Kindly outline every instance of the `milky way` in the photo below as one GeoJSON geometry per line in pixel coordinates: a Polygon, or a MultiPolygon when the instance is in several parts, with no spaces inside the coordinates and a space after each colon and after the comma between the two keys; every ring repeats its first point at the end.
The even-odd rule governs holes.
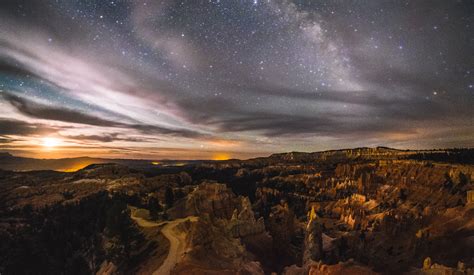
{"type": "Polygon", "coordinates": [[[141,1],[7,1],[0,2],[0,149],[22,155],[50,157],[81,155],[145,158],[216,158],[220,156],[244,158],[267,155],[273,152],[302,151],[381,145],[402,148],[428,148],[474,146],[474,3],[470,1],[304,1],[279,0],[141,1]],[[45,137],[58,139],[61,146],[53,150],[42,150],[40,144],[45,137]]]}

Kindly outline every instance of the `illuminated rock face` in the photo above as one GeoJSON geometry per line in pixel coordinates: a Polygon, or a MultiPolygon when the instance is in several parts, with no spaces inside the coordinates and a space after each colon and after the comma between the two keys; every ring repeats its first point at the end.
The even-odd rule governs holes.
{"type": "Polygon", "coordinates": [[[199,216],[203,214],[209,215],[213,218],[221,218],[230,219],[237,203],[237,199],[233,193],[223,184],[213,183],[205,183],[200,185],[187,197],[185,205],[187,216],[192,215],[199,216]]]}
{"type": "Polygon", "coordinates": [[[304,247],[303,262],[305,266],[306,266],[314,262],[317,262],[323,258],[323,249],[322,232],[322,228],[318,221],[313,219],[308,222],[305,236],[304,247]]]}
{"type": "Polygon", "coordinates": [[[428,257],[423,261],[423,269],[426,270],[430,269],[432,264],[431,259],[432,258],[428,257]]]}
{"type": "Polygon", "coordinates": [[[308,221],[307,228],[309,228],[309,227],[313,221],[315,221],[317,217],[314,205],[310,208],[312,209],[308,212],[308,221]]]}
{"type": "Polygon", "coordinates": [[[471,191],[467,191],[467,203],[470,204],[474,204],[474,190],[469,190],[471,191]]]}
{"type": "Polygon", "coordinates": [[[265,226],[264,221],[262,217],[256,220],[253,212],[251,206],[249,199],[246,197],[241,197],[241,208],[240,213],[236,208],[230,221],[230,230],[233,237],[245,237],[250,235],[254,235],[262,233],[265,231],[265,226]]]}

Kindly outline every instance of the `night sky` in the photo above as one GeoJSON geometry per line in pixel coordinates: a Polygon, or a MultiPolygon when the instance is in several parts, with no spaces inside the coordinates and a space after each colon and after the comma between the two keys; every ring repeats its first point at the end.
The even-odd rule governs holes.
{"type": "Polygon", "coordinates": [[[244,158],[269,155],[274,152],[309,151],[379,145],[401,148],[473,147],[474,140],[474,1],[449,1],[398,1],[368,0],[349,1],[243,0],[135,1],[1,0],[0,8],[0,150],[23,156],[44,157],[92,156],[138,158],[205,159],[244,158]]]}

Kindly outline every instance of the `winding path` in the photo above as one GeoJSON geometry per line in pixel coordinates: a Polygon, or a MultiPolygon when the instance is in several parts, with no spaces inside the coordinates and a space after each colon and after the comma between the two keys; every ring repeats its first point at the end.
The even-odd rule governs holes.
{"type": "Polygon", "coordinates": [[[183,222],[188,221],[197,221],[197,217],[189,217],[185,218],[172,221],[166,224],[161,231],[166,238],[170,241],[170,247],[169,252],[167,257],[159,269],[154,272],[153,275],[170,274],[171,271],[175,266],[180,258],[181,258],[185,251],[186,245],[185,241],[186,233],[182,232],[177,232],[174,230],[177,225],[183,222]]]}
{"type": "Polygon", "coordinates": [[[198,217],[192,216],[184,218],[171,221],[167,221],[159,223],[148,221],[142,218],[134,216],[135,212],[132,208],[131,214],[131,218],[136,221],[139,226],[144,227],[156,227],[165,224],[161,231],[165,237],[169,240],[170,244],[170,248],[167,256],[162,265],[158,269],[153,272],[153,275],[159,275],[170,274],[172,270],[178,262],[178,261],[183,255],[185,251],[186,245],[185,241],[186,233],[182,232],[177,232],[175,229],[176,226],[183,222],[189,221],[193,222],[198,220],[198,217]]]}

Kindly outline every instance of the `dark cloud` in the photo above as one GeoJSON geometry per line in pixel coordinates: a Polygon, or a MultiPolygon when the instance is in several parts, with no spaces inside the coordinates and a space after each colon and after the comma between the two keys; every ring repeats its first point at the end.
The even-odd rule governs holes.
{"type": "Polygon", "coordinates": [[[6,138],[2,137],[0,137],[0,144],[5,144],[10,143],[15,141],[15,139],[6,138]]]}
{"type": "Polygon", "coordinates": [[[410,132],[421,123],[433,120],[447,114],[441,104],[424,99],[426,98],[413,99],[381,98],[376,92],[360,91],[322,91],[315,93],[308,93],[303,91],[278,88],[269,86],[268,88],[256,87],[251,88],[254,97],[259,96],[265,100],[267,96],[272,99],[279,98],[326,104],[331,104],[338,107],[325,111],[317,111],[313,114],[281,114],[279,109],[263,111],[246,110],[240,106],[224,100],[214,98],[201,101],[183,102],[181,107],[188,110],[190,120],[216,126],[221,132],[236,132],[255,131],[263,133],[266,137],[298,135],[302,134],[306,135],[337,136],[341,137],[357,135],[361,136],[394,131],[410,132]],[[360,114],[353,110],[353,105],[366,110],[365,114],[360,114]]]}
{"type": "Polygon", "coordinates": [[[5,92],[2,97],[23,114],[35,118],[81,124],[106,127],[125,128],[137,130],[145,134],[151,134],[177,136],[180,136],[188,138],[203,137],[208,136],[206,135],[195,131],[184,129],[172,129],[153,125],[139,124],[131,124],[123,123],[101,118],[83,113],[75,110],[46,105],[22,98],[5,92]]]}
{"type": "Polygon", "coordinates": [[[151,134],[163,135],[178,136],[189,138],[205,138],[213,136],[211,135],[210,135],[198,132],[192,130],[182,129],[173,129],[161,127],[153,125],[139,124],[134,124],[130,125],[127,125],[127,127],[141,131],[142,133],[151,134]]]}
{"type": "Polygon", "coordinates": [[[228,132],[255,131],[261,131],[266,137],[288,137],[300,135],[311,136],[338,136],[342,138],[350,136],[363,136],[369,134],[397,131],[410,132],[411,127],[403,124],[401,119],[375,119],[368,123],[366,118],[354,118],[349,115],[336,117],[330,115],[318,117],[310,116],[299,116],[289,115],[285,116],[279,115],[277,116],[271,113],[251,113],[244,116],[237,117],[233,115],[231,119],[215,121],[213,123],[218,126],[221,131],[228,132]]]}
{"type": "Polygon", "coordinates": [[[18,109],[19,112],[28,116],[41,119],[52,120],[75,123],[92,125],[96,126],[113,127],[117,127],[122,124],[108,120],[82,113],[75,110],[46,105],[34,102],[11,94],[4,93],[3,98],[9,102],[13,106],[18,109]]]}
{"type": "Polygon", "coordinates": [[[0,118],[0,135],[16,135],[23,136],[38,135],[42,135],[54,133],[58,131],[58,128],[52,127],[46,125],[35,123],[28,123],[23,121],[10,119],[4,119],[0,118]]]}
{"type": "Polygon", "coordinates": [[[2,62],[2,60],[0,60],[0,74],[12,75],[16,75],[23,76],[31,75],[31,72],[18,65],[7,63],[9,62],[2,62]]]}
{"type": "Polygon", "coordinates": [[[141,138],[122,137],[117,133],[112,133],[114,134],[96,135],[79,135],[71,136],[73,135],[65,136],[63,137],[74,140],[83,141],[92,141],[103,142],[107,143],[117,141],[140,142],[143,142],[148,140],[149,139],[141,138]]]}

